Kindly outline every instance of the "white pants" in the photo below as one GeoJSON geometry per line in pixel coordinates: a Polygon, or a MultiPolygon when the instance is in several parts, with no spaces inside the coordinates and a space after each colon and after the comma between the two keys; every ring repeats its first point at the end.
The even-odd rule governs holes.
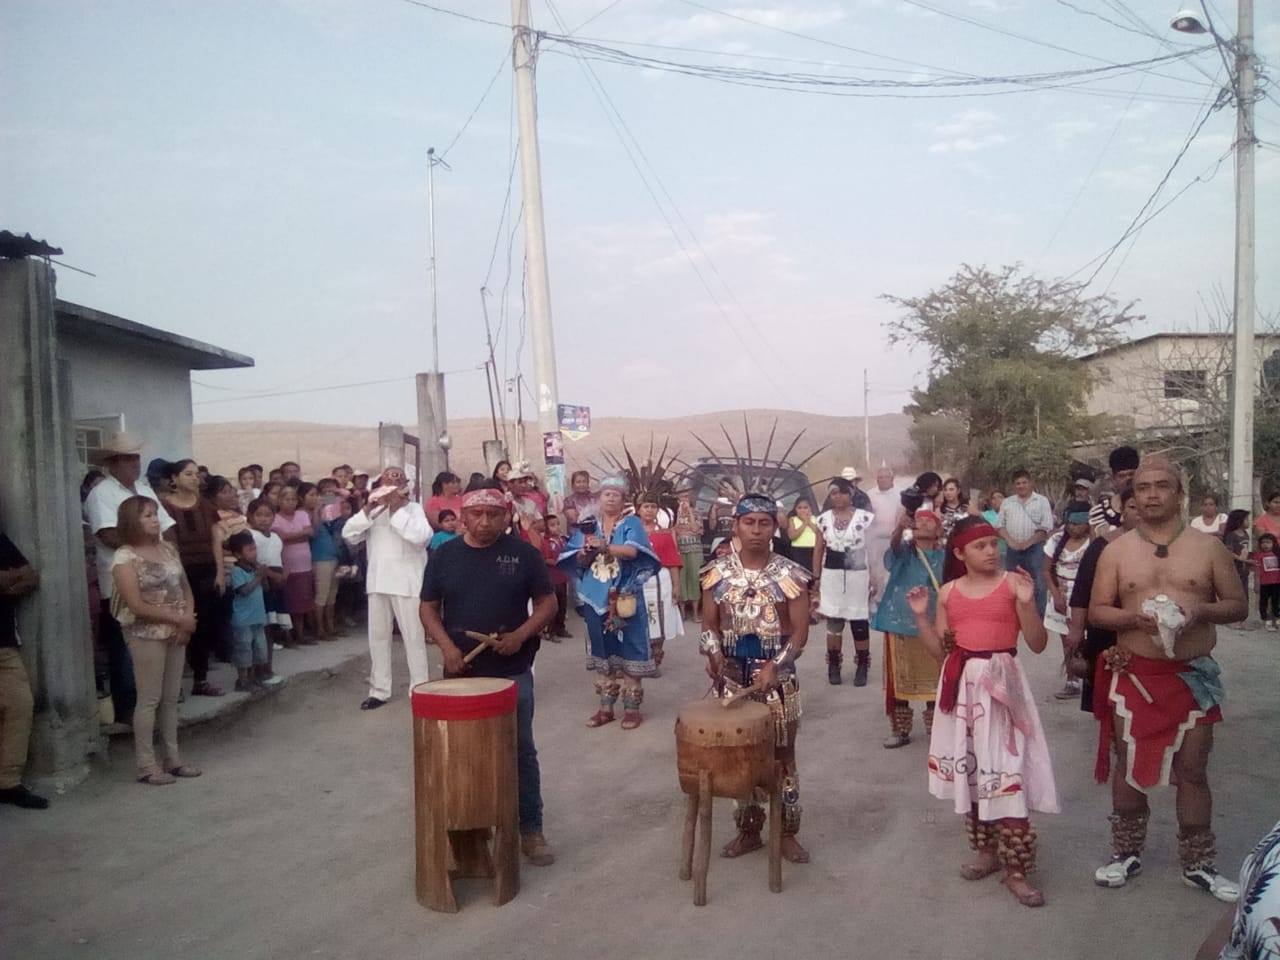
{"type": "Polygon", "coordinates": [[[400,630],[409,670],[411,686],[428,681],[428,661],[424,629],[419,616],[420,598],[376,593],[369,593],[368,598],[368,636],[371,658],[371,668],[369,696],[382,700],[390,700],[392,693],[392,673],[391,654],[393,617],[400,630]]]}

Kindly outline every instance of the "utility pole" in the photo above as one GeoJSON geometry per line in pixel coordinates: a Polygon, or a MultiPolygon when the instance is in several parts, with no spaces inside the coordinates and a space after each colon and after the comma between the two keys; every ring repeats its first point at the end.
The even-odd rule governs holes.
{"type": "Polygon", "coordinates": [[[486,364],[487,383],[491,383],[490,396],[491,417],[493,421],[494,437],[495,441],[500,440],[505,451],[507,444],[505,405],[502,392],[503,388],[497,371],[492,332],[488,314],[486,298],[488,294],[487,287],[481,286],[480,291],[482,314],[484,319],[488,357],[486,364]],[[502,414],[502,437],[498,433],[498,411],[502,414]],[[497,412],[494,408],[496,394],[497,412]]]}
{"type": "MultiPolygon", "coordinates": [[[[514,41],[513,56],[519,131],[519,153],[524,207],[525,251],[528,268],[529,315],[534,367],[534,379],[539,431],[542,435],[544,450],[549,434],[559,441],[558,389],[540,171],[540,155],[536,126],[535,59],[535,37],[530,27],[529,0],[512,0],[514,41]]],[[[564,494],[564,464],[557,464],[546,468],[545,479],[553,510],[558,509],[564,494]]]]}
{"type": "Polygon", "coordinates": [[[434,170],[438,164],[449,170],[448,164],[436,155],[433,147],[428,149],[428,198],[429,260],[431,311],[432,364],[431,373],[416,375],[416,389],[419,451],[422,473],[431,478],[448,468],[448,452],[450,444],[447,428],[444,375],[440,372],[438,330],[438,283],[434,207],[434,170]]]}
{"type": "Polygon", "coordinates": [[[1235,198],[1236,219],[1234,298],[1234,371],[1231,411],[1229,485],[1231,509],[1253,509],[1254,394],[1256,387],[1255,315],[1255,200],[1254,158],[1256,138],[1254,120],[1255,72],[1253,54],[1253,0],[1239,0],[1237,35],[1235,40],[1237,125],[1235,198]]]}
{"type": "Polygon", "coordinates": [[[864,463],[868,476],[872,475],[873,467],[871,461],[869,414],[869,388],[868,371],[864,367],[864,463]]]}

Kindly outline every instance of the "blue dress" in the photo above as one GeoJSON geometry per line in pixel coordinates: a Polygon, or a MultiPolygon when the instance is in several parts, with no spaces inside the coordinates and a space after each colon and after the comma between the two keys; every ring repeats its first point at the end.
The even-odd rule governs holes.
{"type": "Polygon", "coordinates": [[[611,674],[620,671],[632,677],[651,676],[656,670],[649,643],[647,610],[643,598],[643,583],[661,569],[661,564],[653,550],[640,519],[634,515],[621,518],[612,531],[609,545],[629,545],[638,549],[635,559],[614,558],[602,551],[587,568],[579,566],[578,559],[586,540],[581,530],[575,530],[560,555],[557,565],[568,577],[576,592],[576,606],[587,625],[591,649],[586,661],[586,669],[611,674]],[[636,597],[636,615],[626,619],[610,617],[610,591],[636,597]]]}

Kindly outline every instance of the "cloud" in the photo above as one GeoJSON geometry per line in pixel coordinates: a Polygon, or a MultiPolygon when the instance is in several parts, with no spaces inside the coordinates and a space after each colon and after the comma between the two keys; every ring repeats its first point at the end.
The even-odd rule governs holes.
{"type": "Polygon", "coordinates": [[[1057,144],[1061,145],[1067,143],[1076,138],[1092,132],[1098,129],[1098,123],[1094,121],[1081,119],[1076,120],[1064,119],[1049,124],[1047,129],[1057,144]]]}
{"type": "Polygon", "coordinates": [[[791,2],[772,6],[743,6],[723,8],[723,13],[699,13],[665,24],[650,33],[648,39],[656,42],[685,44],[697,41],[716,41],[736,32],[760,29],[760,25],[781,30],[804,32],[842,22],[847,14],[839,7],[827,4],[816,6],[791,2]]]}
{"type": "Polygon", "coordinates": [[[997,147],[1010,142],[1013,138],[999,129],[1003,124],[1003,119],[990,111],[979,109],[971,109],[953,114],[947,121],[927,127],[934,141],[928,146],[928,152],[936,154],[968,154],[997,147]]]}

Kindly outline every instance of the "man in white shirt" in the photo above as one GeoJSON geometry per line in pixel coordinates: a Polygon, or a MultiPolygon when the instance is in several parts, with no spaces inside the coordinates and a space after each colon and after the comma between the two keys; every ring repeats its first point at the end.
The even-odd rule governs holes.
{"type": "Polygon", "coordinates": [[[1048,499],[1034,490],[1030,474],[1024,470],[1016,470],[1012,476],[1014,493],[1003,501],[996,526],[1006,543],[1005,568],[1011,571],[1020,567],[1034,578],[1037,608],[1043,617],[1047,599],[1047,586],[1045,582],[1043,545],[1054,528],[1053,509],[1048,499]]]}
{"type": "Polygon", "coordinates": [[[868,564],[874,589],[872,594],[871,611],[873,616],[887,584],[888,572],[884,560],[902,508],[899,492],[894,488],[894,473],[886,464],[876,471],[876,486],[867,492],[873,519],[866,532],[868,555],[868,564]]]}
{"type": "Polygon", "coordinates": [[[132,724],[136,693],[132,663],[119,623],[111,616],[111,599],[113,592],[112,564],[116,549],[120,544],[116,529],[119,506],[132,496],[144,496],[156,502],[162,536],[173,528],[174,522],[147,481],[141,477],[142,440],[125,431],[107,437],[100,452],[100,463],[105,469],[107,476],[92,489],[84,505],[85,518],[95,538],[98,583],[101,600],[99,631],[108,655],[108,674],[116,723],[132,724]]]}
{"type": "Polygon", "coordinates": [[[360,706],[365,711],[383,706],[392,695],[391,641],[393,620],[399,626],[409,670],[411,687],[429,680],[425,633],[419,615],[420,596],[427,559],[427,545],[433,533],[421,505],[408,499],[405,473],[400,467],[387,467],[364,508],[349,519],[343,527],[343,539],[352,545],[367,542],[368,639],[371,653],[370,693],[360,706]],[[379,496],[385,488],[389,493],[379,496]]]}

